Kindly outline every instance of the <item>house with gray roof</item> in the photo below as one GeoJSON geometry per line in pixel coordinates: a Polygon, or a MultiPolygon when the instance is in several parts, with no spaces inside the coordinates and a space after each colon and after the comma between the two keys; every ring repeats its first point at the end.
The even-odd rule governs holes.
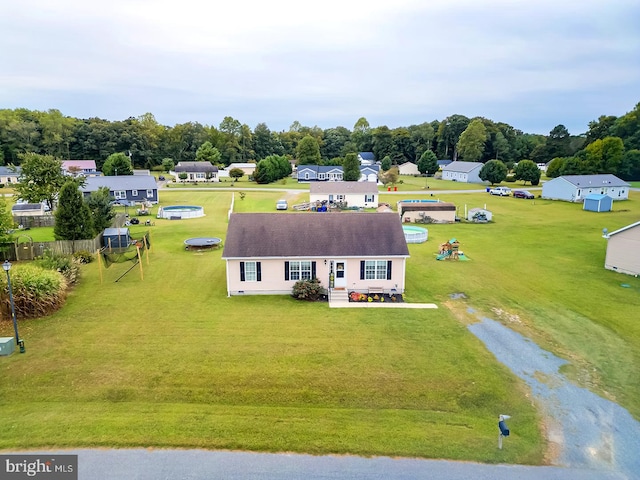
{"type": "Polygon", "coordinates": [[[607,245],[605,263],[605,268],[611,270],[618,272],[636,276],[640,275],[640,220],[603,236],[607,239],[607,245]]]}
{"type": "Polygon", "coordinates": [[[76,177],[79,176],[95,176],[100,174],[97,169],[95,160],[66,160],[62,162],[62,170],[63,174],[76,177]]]}
{"type": "Polygon", "coordinates": [[[352,213],[335,214],[321,213],[235,213],[230,216],[222,259],[226,262],[227,295],[272,294],[290,294],[296,281],[318,278],[323,287],[331,293],[334,289],[367,292],[374,288],[386,292],[403,293],[405,288],[405,275],[406,263],[409,253],[399,216],[395,213],[352,213]]]}
{"type": "Polygon", "coordinates": [[[174,171],[170,173],[176,176],[177,180],[190,182],[219,182],[220,180],[218,174],[218,168],[207,161],[195,161],[193,162],[180,162],[174,167],[174,171]],[[181,174],[185,174],[188,176],[183,180],[179,178],[181,174]]]}
{"type": "MultiPolygon", "coordinates": [[[[309,165],[301,165],[297,167],[296,177],[299,183],[330,181],[343,181],[343,166],[309,165]]],[[[360,178],[358,181],[378,182],[378,175],[380,168],[378,165],[360,165],[360,178]]]]}
{"type": "Polygon", "coordinates": [[[467,183],[483,183],[485,182],[479,178],[479,173],[484,164],[480,162],[476,162],[454,161],[442,168],[442,179],[467,183]]]}
{"type": "Polygon", "coordinates": [[[544,183],[542,187],[542,198],[556,200],[562,200],[572,202],[583,202],[588,195],[595,194],[607,195],[614,200],[627,200],[629,192],[630,184],[611,174],[596,174],[592,175],[566,175],[558,177],[544,183]]]}
{"type": "Polygon", "coordinates": [[[378,190],[377,183],[369,182],[350,182],[338,181],[336,182],[313,182],[310,186],[310,201],[312,204],[325,202],[329,204],[338,203],[345,203],[348,207],[371,208],[376,208],[378,205],[378,190]]]}
{"type": "Polygon", "coordinates": [[[14,183],[19,183],[19,178],[21,174],[21,166],[0,166],[0,184],[7,185],[16,184],[14,183]]]}
{"type": "Polygon", "coordinates": [[[376,163],[375,156],[373,152],[359,152],[358,155],[358,161],[359,161],[361,165],[373,165],[376,163]]]}
{"type": "Polygon", "coordinates": [[[84,185],[80,188],[84,196],[88,196],[92,192],[96,191],[101,187],[108,187],[111,196],[117,201],[126,202],[132,204],[136,202],[150,202],[155,204],[159,202],[158,186],[154,177],[149,175],[145,176],[141,175],[123,175],[119,176],[110,176],[88,177],[84,185]]]}

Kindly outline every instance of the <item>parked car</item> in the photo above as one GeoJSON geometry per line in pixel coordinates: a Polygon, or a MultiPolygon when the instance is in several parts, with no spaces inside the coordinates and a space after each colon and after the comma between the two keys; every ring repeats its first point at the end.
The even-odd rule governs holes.
{"type": "Polygon", "coordinates": [[[489,193],[492,195],[507,196],[509,196],[511,192],[511,189],[507,187],[500,186],[489,189],[489,193]]]}
{"type": "Polygon", "coordinates": [[[288,208],[288,204],[286,200],[282,199],[280,200],[278,200],[276,204],[276,209],[279,210],[287,210],[288,208]]]}
{"type": "Polygon", "coordinates": [[[159,181],[165,181],[165,177],[162,175],[161,174],[158,178],[159,181]]]}
{"type": "Polygon", "coordinates": [[[534,197],[536,196],[527,190],[514,190],[512,195],[516,198],[532,199],[536,198],[534,197]]]}

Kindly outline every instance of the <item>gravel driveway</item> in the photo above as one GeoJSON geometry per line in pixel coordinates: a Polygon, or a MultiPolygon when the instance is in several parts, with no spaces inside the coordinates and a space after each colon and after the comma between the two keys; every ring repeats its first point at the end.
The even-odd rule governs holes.
{"type": "MultiPolygon", "coordinates": [[[[481,322],[469,325],[469,330],[486,345],[499,361],[509,368],[529,385],[538,404],[550,421],[548,439],[557,449],[558,457],[555,463],[559,466],[585,469],[611,473],[618,472],[629,478],[640,478],[640,423],[632,417],[628,411],[616,404],[572,383],[558,370],[566,361],[542,349],[530,340],[489,318],[483,318],[481,322]]],[[[517,419],[513,418],[509,423],[510,430],[517,430],[517,419]]]]}

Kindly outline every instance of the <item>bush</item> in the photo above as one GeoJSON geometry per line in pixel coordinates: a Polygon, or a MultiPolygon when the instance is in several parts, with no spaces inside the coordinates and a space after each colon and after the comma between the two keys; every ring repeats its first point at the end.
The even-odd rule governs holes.
{"type": "Polygon", "coordinates": [[[323,288],[317,278],[314,278],[310,280],[303,280],[297,281],[294,285],[292,292],[292,296],[297,299],[311,301],[317,301],[323,293],[323,288]]]}
{"type": "Polygon", "coordinates": [[[514,182],[516,181],[516,177],[515,174],[508,174],[505,180],[507,182],[514,182]]]}
{"type": "Polygon", "coordinates": [[[76,283],[79,277],[80,268],[77,263],[75,263],[71,256],[62,255],[53,253],[51,250],[45,250],[42,256],[35,260],[36,265],[42,268],[59,272],[65,277],[65,278],[70,286],[76,283]]]}
{"type": "Polygon", "coordinates": [[[72,257],[74,262],[78,264],[86,264],[91,263],[93,259],[93,255],[88,251],[84,250],[76,252],[72,255],[72,257]]]}
{"type": "MultiPolygon", "coordinates": [[[[11,281],[16,315],[21,318],[36,318],[48,315],[52,313],[63,305],[67,286],[65,278],[61,273],[33,264],[16,265],[11,271],[11,281]]],[[[10,307],[7,290],[6,278],[3,279],[2,286],[4,300],[1,307],[6,318],[10,318],[10,307]]]]}

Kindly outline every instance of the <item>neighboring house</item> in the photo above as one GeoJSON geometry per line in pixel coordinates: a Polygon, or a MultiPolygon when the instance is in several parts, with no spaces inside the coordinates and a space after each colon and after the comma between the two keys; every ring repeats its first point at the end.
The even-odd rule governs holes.
{"type": "Polygon", "coordinates": [[[436,201],[421,201],[401,201],[397,202],[397,210],[402,222],[407,223],[454,223],[456,216],[456,206],[452,203],[436,201]]]}
{"type": "Polygon", "coordinates": [[[453,161],[449,159],[440,159],[442,160],[437,160],[437,162],[439,169],[441,169],[448,165],[452,163],[453,161]]]}
{"type": "Polygon", "coordinates": [[[376,163],[375,156],[372,152],[359,152],[358,155],[358,161],[359,161],[361,165],[373,165],[376,163]]]}
{"type": "Polygon", "coordinates": [[[96,164],[94,160],[66,160],[62,162],[62,168],[63,174],[76,177],[79,176],[95,176],[101,174],[97,170],[96,164]]]}
{"type": "Polygon", "coordinates": [[[80,188],[84,196],[88,196],[92,192],[96,191],[101,187],[105,187],[109,188],[110,195],[114,197],[116,201],[137,202],[147,201],[153,203],[158,203],[159,199],[157,183],[153,176],[131,175],[122,175],[120,176],[110,176],[88,177],[84,185],[80,188]]]}
{"type": "Polygon", "coordinates": [[[310,185],[310,203],[328,201],[329,203],[342,202],[346,202],[348,207],[375,208],[378,206],[378,189],[376,183],[368,182],[349,182],[340,181],[336,182],[315,182],[310,185]]]}
{"type": "Polygon", "coordinates": [[[151,175],[151,171],[147,169],[134,169],[133,171],[133,175],[146,176],[144,175],[149,176],[151,175]]]}
{"type": "MultiPolygon", "coordinates": [[[[296,179],[301,183],[321,181],[343,181],[343,166],[301,165],[297,167],[296,179]]],[[[361,175],[359,181],[378,182],[379,165],[368,165],[359,167],[361,175]]]]}
{"type": "Polygon", "coordinates": [[[19,178],[21,174],[21,167],[17,166],[12,166],[8,167],[6,166],[0,166],[0,184],[7,185],[14,184],[19,182],[19,178]]]}
{"type": "Polygon", "coordinates": [[[607,195],[601,194],[590,194],[585,197],[583,205],[583,209],[588,211],[603,212],[607,212],[612,210],[613,199],[607,195]]]}
{"type": "Polygon", "coordinates": [[[174,167],[174,171],[170,173],[176,177],[176,181],[182,181],[180,178],[180,174],[184,173],[188,176],[184,181],[193,182],[219,182],[218,172],[218,168],[207,161],[194,162],[180,162],[174,167]]]}
{"type": "Polygon", "coordinates": [[[420,175],[420,173],[416,164],[408,161],[398,166],[399,174],[402,175],[420,175]]]}
{"type": "Polygon", "coordinates": [[[341,289],[366,292],[371,288],[382,289],[386,292],[404,293],[406,263],[409,253],[399,217],[394,213],[347,213],[337,214],[315,213],[285,214],[271,213],[235,213],[230,216],[222,259],[226,261],[227,292],[229,296],[245,294],[291,294],[294,284],[299,280],[318,278],[325,289],[341,289]]]}
{"type": "Polygon", "coordinates": [[[255,163],[232,163],[222,170],[219,171],[219,177],[229,177],[229,174],[232,169],[238,169],[242,170],[247,177],[249,177],[253,175],[255,171],[257,164],[255,163]]]}
{"type": "Polygon", "coordinates": [[[542,186],[542,198],[556,200],[562,200],[572,202],[582,202],[584,198],[591,194],[596,194],[607,195],[614,200],[627,200],[630,186],[628,183],[611,174],[597,174],[595,175],[567,175],[558,177],[546,182],[542,186]]]}
{"type": "Polygon", "coordinates": [[[477,162],[454,161],[442,168],[442,180],[448,180],[469,183],[485,183],[479,178],[479,173],[483,166],[483,163],[477,162]]]}
{"type": "Polygon", "coordinates": [[[11,212],[14,217],[41,216],[47,214],[47,211],[44,204],[40,203],[23,203],[19,204],[16,204],[12,206],[11,212]]]}
{"type": "Polygon", "coordinates": [[[640,221],[604,235],[604,238],[608,239],[605,262],[605,268],[611,270],[627,274],[636,276],[640,275],[640,221]]]}

